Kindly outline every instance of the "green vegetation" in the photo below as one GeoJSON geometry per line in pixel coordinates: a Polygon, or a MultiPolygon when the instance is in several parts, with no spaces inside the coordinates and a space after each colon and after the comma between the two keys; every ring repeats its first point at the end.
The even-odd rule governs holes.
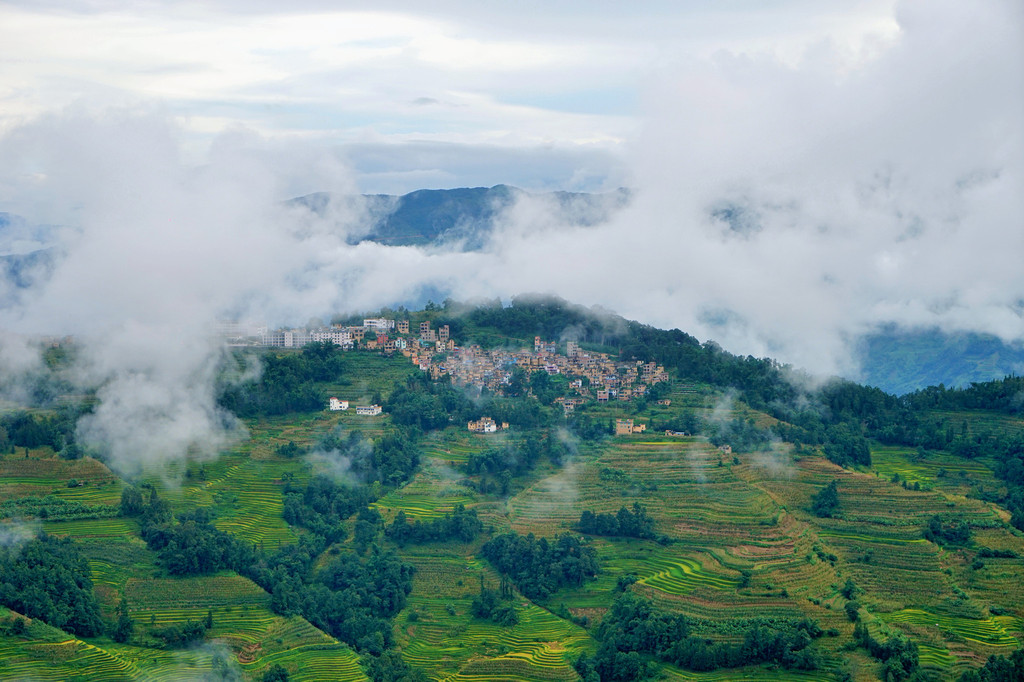
{"type": "Polygon", "coordinates": [[[627,682],[651,676],[650,663],[638,654],[650,655],[657,659],[694,671],[712,671],[721,668],[733,668],[764,662],[772,662],[786,669],[815,670],[821,666],[820,656],[810,646],[812,640],[824,634],[818,624],[805,619],[798,622],[778,621],[754,621],[743,634],[742,643],[714,642],[691,634],[692,627],[688,617],[657,610],[649,601],[629,593],[617,598],[595,634],[602,644],[593,657],[584,656],[576,661],[575,669],[584,680],[627,682]]]}
{"type": "Polygon", "coordinates": [[[466,310],[451,302],[404,315],[413,323],[449,324],[457,342],[532,348],[534,336],[577,339],[581,348],[664,365],[671,377],[641,396],[597,402],[590,385],[571,387],[567,377],[523,366],[506,388],[456,387],[443,373],[434,381],[404,358],[324,346],[235,357],[225,369],[220,401],[243,415],[250,437],[212,459],[188,459],[163,472],[125,481],[88,453],[72,448],[75,418],[90,407],[71,398],[4,415],[0,442],[0,679],[449,680],[846,679],[1000,680],[1019,669],[1024,623],[1024,535],[1019,531],[1024,419],[1014,407],[1014,379],[959,390],[931,389],[899,398],[839,380],[814,391],[789,383],[790,370],[768,360],[737,357],[676,330],[661,331],[552,300],[525,298],[466,310]],[[326,395],[382,404],[386,414],[372,418],[324,410],[326,395]],[[464,423],[487,415],[510,429],[471,434],[464,423]],[[616,419],[631,419],[646,432],[614,435],[616,419]],[[263,365],[259,381],[240,381],[255,361],[263,365]],[[555,401],[573,397],[573,410],[555,401]]]}
{"type": "Polygon", "coordinates": [[[385,536],[400,547],[410,544],[451,541],[464,542],[472,542],[483,529],[482,523],[478,520],[476,510],[466,510],[464,505],[458,503],[452,513],[426,521],[408,521],[404,512],[400,510],[392,524],[385,529],[385,536]]]}
{"type": "Polygon", "coordinates": [[[70,541],[42,536],[10,547],[0,547],[0,604],[31,618],[37,618],[54,627],[83,636],[96,636],[102,632],[103,626],[87,564],[70,541]]]}
{"type": "MultiPolygon", "coordinates": [[[[326,403],[327,397],[320,383],[337,381],[345,368],[345,358],[339,347],[329,342],[308,344],[300,354],[265,354],[261,357],[262,365],[259,379],[225,386],[222,391],[219,401],[223,407],[240,416],[275,415],[322,409],[326,403]]],[[[241,374],[245,368],[245,359],[238,357],[233,371],[241,374]]]]}
{"type": "Polygon", "coordinates": [[[811,511],[817,516],[823,518],[831,518],[839,511],[840,507],[838,491],[838,481],[834,480],[812,498],[811,511]]]}
{"type": "Polygon", "coordinates": [[[630,537],[641,539],[651,539],[655,537],[653,520],[647,513],[646,509],[638,502],[634,502],[631,510],[623,507],[615,514],[596,514],[588,510],[582,512],[576,528],[582,533],[596,535],[630,537]]]}
{"type": "Polygon", "coordinates": [[[532,534],[524,537],[510,532],[496,537],[481,547],[481,555],[488,559],[502,572],[511,577],[521,592],[532,599],[547,599],[563,586],[581,586],[586,579],[596,576],[598,569],[595,553],[592,549],[582,544],[578,538],[569,534],[557,535],[550,543],[547,538],[536,539],[532,534]]]}

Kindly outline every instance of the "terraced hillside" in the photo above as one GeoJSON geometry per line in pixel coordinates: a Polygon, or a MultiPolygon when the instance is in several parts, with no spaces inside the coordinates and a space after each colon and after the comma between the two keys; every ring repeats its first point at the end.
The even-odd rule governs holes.
{"type": "MultiPolygon", "coordinates": [[[[418,398],[505,410],[513,424],[506,432],[471,433],[454,417],[427,428],[401,423],[398,413],[376,417],[325,411],[250,418],[247,439],[210,459],[189,459],[128,481],[92,457],[64,461],[51,447],[17,448],[0,456],[1,544],[12,547],[36,530],[71,539],[88,566],[96,598],[112,635],[122,602],[135,628],[124,642],[108,636],[80,637],[0,608],[0,680],[203,680],[218,675],[256,681],[280,665],[292,680],[365,680],[377,657],[390,647],[412,681],[577,680],[576,661],[601,654],[610,636],[601,626],[624,594],[639,595],[665,614],[685,616],[689,637],[703,646],[745,646],[753,630],[780,632],[813,621],[814,670],[785,666],[777,660],[715,670],[683,669],[654,651],[637,656],[656,680],[878,680],[884,664],[853,638],[857,622],[877,641],[906,638],[915,644],[919,669],[931,679],[954,680],[992,655],[1009,655],[1024,643],[1024,534],[1009,523],[1004,472],[991,452],[967,460],[949,449],[870,443],[870,463],[839,465],[828,459],[826,445],[784,440],[787,423],[742,401],[734,390],[677,375],[659,400],[591,402],[566,413],[556,403],[531,412],[534,397],[489,403],[484,393],[422,393],[418,398]],[[263,559],[279,550],[313,553],[304,572],[339,590],[314,593],[327,602],[348,586],[359,564],[392,552],[415,569],[404,604],[389,622],[390,638],[345,640],[283,589],[264,589],[266,578],[237,566],[190,575],[176,575],[158,546],[144,541],[145,515],[122,513],[122,493],[135,487],[165,502],[173,515],[203,510],[214,529],[263,559]],[[556,546],[564,533],[580,538],[599,566],[597,574],[564,581],[543,596],[487,558],[487,543],[503,534],[532,535],[540,547],[556,546]],[[398,485],[352,476],[349,455],[320,447],[354,433],[372,453],[372,440],[398,436],[416,444],[417,466],[398,485]],[[469,537],[427,537],[396,544],[385,530],[399,516],[414,524],[440,523],[460,510],[472,512],[483,528],[469,537]],[[324,473],[346,490],[366,490],[368,506],[333,519],[322,490],[305,487],[324,473]],[[582,512],[613,520],[632,508],[650,519],[649,533],[581,534],[582,512]],[[203,623],[202,635],[189,646],[170,645],[166,630],[203,623]],[[624,417],[651,427],[641,433],[610,435],[604,425],[624,417]],[[834,481],[839,502],[828,514],[815,514],[815,499],[834,481]],[[925,535],[936,522],[966,531],[958,541],[925,535]],[[322,515],[295,520],[300,503],[322,515]],[[489,592],[499,615],[480,606],[489,592]],[[701,424],[703,431],[681,432],[683,423],[701,424]],[[316,544],[325,526],[332,540],[316,544]],[[600,425],[584,435],[582,423],[600,425]]],[[[413,369],[405,358],[354,353],[343,375],[323,384],[332,393],[357,400],[401,390],[413,369]]],[[[966,432],[1024,433],[1024,420],[1007,414],[943,409],[927,414],[966,432]]]]}

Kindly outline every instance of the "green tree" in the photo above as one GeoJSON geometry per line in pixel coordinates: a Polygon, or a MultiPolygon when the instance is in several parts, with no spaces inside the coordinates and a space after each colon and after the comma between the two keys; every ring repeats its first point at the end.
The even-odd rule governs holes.
{"type": "Polygon", "coordinates": [[[137,516],[142,513],[144,509],[144,505],[142,493],[138,488],[132,486],[122,490],[120,505],[120,512],[122,516],[137,516]]]}
{"type": "Polygon", "coordinates": [[[289,679],[289,674],[287,670],[279,664],[273,664],[264,674],[262,678],[263,682],[287,682],[289,679]]]}
{"type": "Polygon", "coordinates": [[[134,622],[129,613],[127,600],[122,598],[119,603],[117,609],[118,617],[115,625],[111,633],[111,638],[118,643],[127,643],[130,639],[134,632],[134,622]]]}
{"type": "Polygon", "coordinates": [[[831,518],[837,514],[840,508],[838,492],[837,488],[838,484],[838,480],[834,480],[815,495],[812,499],[811,511],[817,516],[823,518],[831,518]]]}

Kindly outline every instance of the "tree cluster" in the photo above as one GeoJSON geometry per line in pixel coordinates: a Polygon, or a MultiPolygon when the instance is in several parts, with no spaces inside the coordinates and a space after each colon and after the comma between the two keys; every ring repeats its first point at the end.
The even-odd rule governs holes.
{"type": "Polygon", "coordinates": [[[4,416],[0,421],[0,454],[11,452],[16,446],[33,449],[46,446],[50,447],[64,459],[79,459],[82,455],[82,450],[75,440],[75,430],[78,419],[90,408],[74,406],[60,406],[54,414],[32,414],[26,411],[20,411],[4,416]]]}
{"type": "MultiPolygon", "coordinates": [[[[307,489],[310,505],[320,509],[302,517],[316,530],[293,545],[287,545],[270,556],[213,527],[204,509],[190,512],[173,519],[164,502],[151,491],[148,502],[138,511],[136,492],[125,491],[124,506],[140,518],[143,538],[158,555],[160,563],[172,574],[195,575],[229,568],[251,579],[271,594],[271,607],[277,613],[284,615],[300,614],[312,623],[360,650],[378,655],[393,644],[390,619],[404,607],[406,597],[411,590],[414,568],[391,553],[374,549],[364,560],[352,552],[341,552],[320,569],[315,568],[316,559],[326,548],[335,526],[321,517],[345,519],[357,508],[352,499],[354,489],[340,488],[315,478],[307,489]],[[326,536],[317,533],[323,528],[328,529],[326,536]]],[[[197,634],[192,629],[181,636],[197,634]]],[[[292,493],[301,500],[307,496],[292,493]]],[[[167,642],[179,642],[173,636],[167,642]]]]}
{"type": "Polygon", "coordinates": [[[838,489],[838,481],[834,480],[812,497],[811,511],[817,516],[821,518],[831,518],[837,514],[840,508],[838,489]]]}
{"type": "Polygon", "coordinates": [[[381,551],[375,545],[365,559],[352,552],[341,552],[319,570],[312,570],[312,561],[292,562],[297,557],[273,556],[262,562],[251,572],[253,579],[272,594],[272,608],[283,615],[300,614],[312,623],[362,652],[379,655],[394,644],[391,620],[405,605],[407,596],[412,588],[413,566],[403,561],[395,553],[381,551]]]}
{"type": "Polygon", "coordinates": [[[583,510],[576,528],[579,532],[592,535],[630,537],[644,539],[655,539],[654,526],[654,521],[647,513],[646,508],[638,502],[634,502],[631,510],[623,507],[615,514],[595,513],[589,510],[583,510]]]}
{"type": "Polygon", "coordinates": [[[519,623],[519,616],[512,601],[514,597],[514,593],[508,578],[502,575],[499,590],[492,590],[486,586],[481,575],[480,594],[472,600],[470,611],[472,615],[478,618],[492,621],[504,627],[511,627],[519,623]]]}
{"type": "Polygon", "coordinates": [[[0,604],[33,619],[37,618],[52,626],[79,636],[89,637],[101,634],[104,629],[87,562],[68,539],[57,539],[43,534],[17,546],[0,547],[0,604]]]}
{"type": "Polygon", "coordinates": [[[515,533],[507,533],[494,538],[481,547],[481,555],[487,559],[501,572],[510,577],[520,591],[530,599],[539,600],[546,599],[563,586],[581,586],[585,580],[595,577],[598,571],[596,555],[592,548],[583,544],[577,536],[570,534],[560,534],[550,541],[546,538],[537,539],[533,534],[522,536],[515,533]]]}
{"type": "Polygon", "coordinates": [[[578,342],[605,345],[614,345],[622,339],[622,320],[616,316],[569,303],[556,297],[529,294],[513,297],[510,306],[503,306],[499,300],[479,305],[469,312],[466,317],[471,324],[479,328],[491,328],[503,335],[528,340],[537,335],[546,339],[559,338],[567,328],[571,328],[575,338],[578,342]]]}
{"type": "Polygon", "coordinates": [[[585,682],[630,682],[647,676],[650,669],[645,657],[649,656],[694,671],[709,671],[767,662],[771,662],[787,669],[815,670],[821,665],[820,655],[810,645],[814,639],[824,634],[815,622],[805,619],[797,621],[781,621],[755,620],[744,632],[742,643],[709,640],[693,635],[691,622],[686,616],[659,610],[648,600],[628,592],[618,598],[604,617],[595,635],[601,644],[594,657],[582,656],[575,662],[575,669],[585,682]]]}
{"type": "Polygon", "coordinates": [[[366,483],[377,481],[386,486],[398,486],[412,476],[420,462],[419,438],[421,434],[414,428],[391,430],[371,441],[367,439],[358,431],[352,431],[346,436],[339,430],[326,435],[317,443],[315,451],[327,454],[330,458],[343,459],[350,473],[359,480],[366,483]]]}
{"type": "Polygon", "coordinates": [[[459,423],[480,418],[480,411],[464,393],[451,386],[450,380],[432,382],[426,373],[409,375],[404,383],[397,383],[384,406],[394,423],[406,426],[414,426],[424,431],[443,428],[454,422],[459,423]]]}
{"type": "MultiPolygon", "coordinates": [[[[304,347],[301,353],[289,353],[281,354],[267,353],[260,356],[261,370],[259,378],[238,383],[226,383],[221,389],[218,403],[224,408],[242,417],[278,415],[294,412],[308,412],[322,410],[326,403],[326,396],[319,384],[323,382],[336,381],[342,376],[345,366],[345,359],[341,348],[330,342],[314,342],[304,347]]],[[[242,365],[242,358],[236,358],[236,364],[242,365]]]]}
{"type": "Polygon", "coordinates": [[[163,641],[165,646],[172,648],[184,648],[201,641],[205,638],[207,631],[206,624],[202,621],[197,621],[189,619],[183,624],[172,624],[165,627],[151,630],[150,634],[163,641]]]}
{"type": "Polygon", "coordinates": [[[447,513],[442,517],[424,521],[409,521],[403,511],[399,511],[394,521],[385,528],[385,537],[402,547],[408,544],[417,544],[452,541],[461,542],[472,542],[483,529],[483,524],[477,517],[476,509],[466,510],[463,504],[457,504],[452,513],[447,513]]]}
{"type": "Polygon", "coordinates": [[[880,642],[871,635],[866,625],[862,621],[855,624],[853,636],[857,644],[868,650],[871,656],[884,664],[881,679],[894,682],[909,679],[917,670],[919,666],[919,654],[917,645],[911,640],[899,635],[888,638],[885,642],[880,642]]]}
{"type": "Polygon", "coordinates": [[[1008,657],[1003,656],[991,655],[984,666],[977,670],[970,670],[963,673],[958,682],[1021,682],[1024,678],[1024,649],[1019,649],[1008,657]]]}
{"type": "Polygon", "coordinates": [[[362,508],[374,501],[374,497],[369,487],[343,485],[324,475],[315,475],[301,491],[293,490],[290,484],[286,484],[284,491],[284,503],[283,518],[290,524],[305,528],[324,539],[325,546],[343,540],[347,533],[342,523],[362,508]]]}
{"type": "Polygon", "coordinates": [[[971,529],[966,520],[960,516],[934,515],[929,518],[923,532],[924,538],[939,545],[954,545],[961,546],[971,544],[971,529]]]}

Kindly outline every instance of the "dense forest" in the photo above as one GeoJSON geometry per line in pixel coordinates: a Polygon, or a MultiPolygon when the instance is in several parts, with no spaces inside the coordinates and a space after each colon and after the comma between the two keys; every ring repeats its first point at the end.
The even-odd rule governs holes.
{"type": "Polygon", "coordinates": [[[88,564],[70,540],[58,540],[44,534],[23,544],[7,547],[0,545],[0,604],[31,618],[37,618],[51,625],[80,636],[90,637],[100,635],[105,629],[94,592],[88,564]]]}

